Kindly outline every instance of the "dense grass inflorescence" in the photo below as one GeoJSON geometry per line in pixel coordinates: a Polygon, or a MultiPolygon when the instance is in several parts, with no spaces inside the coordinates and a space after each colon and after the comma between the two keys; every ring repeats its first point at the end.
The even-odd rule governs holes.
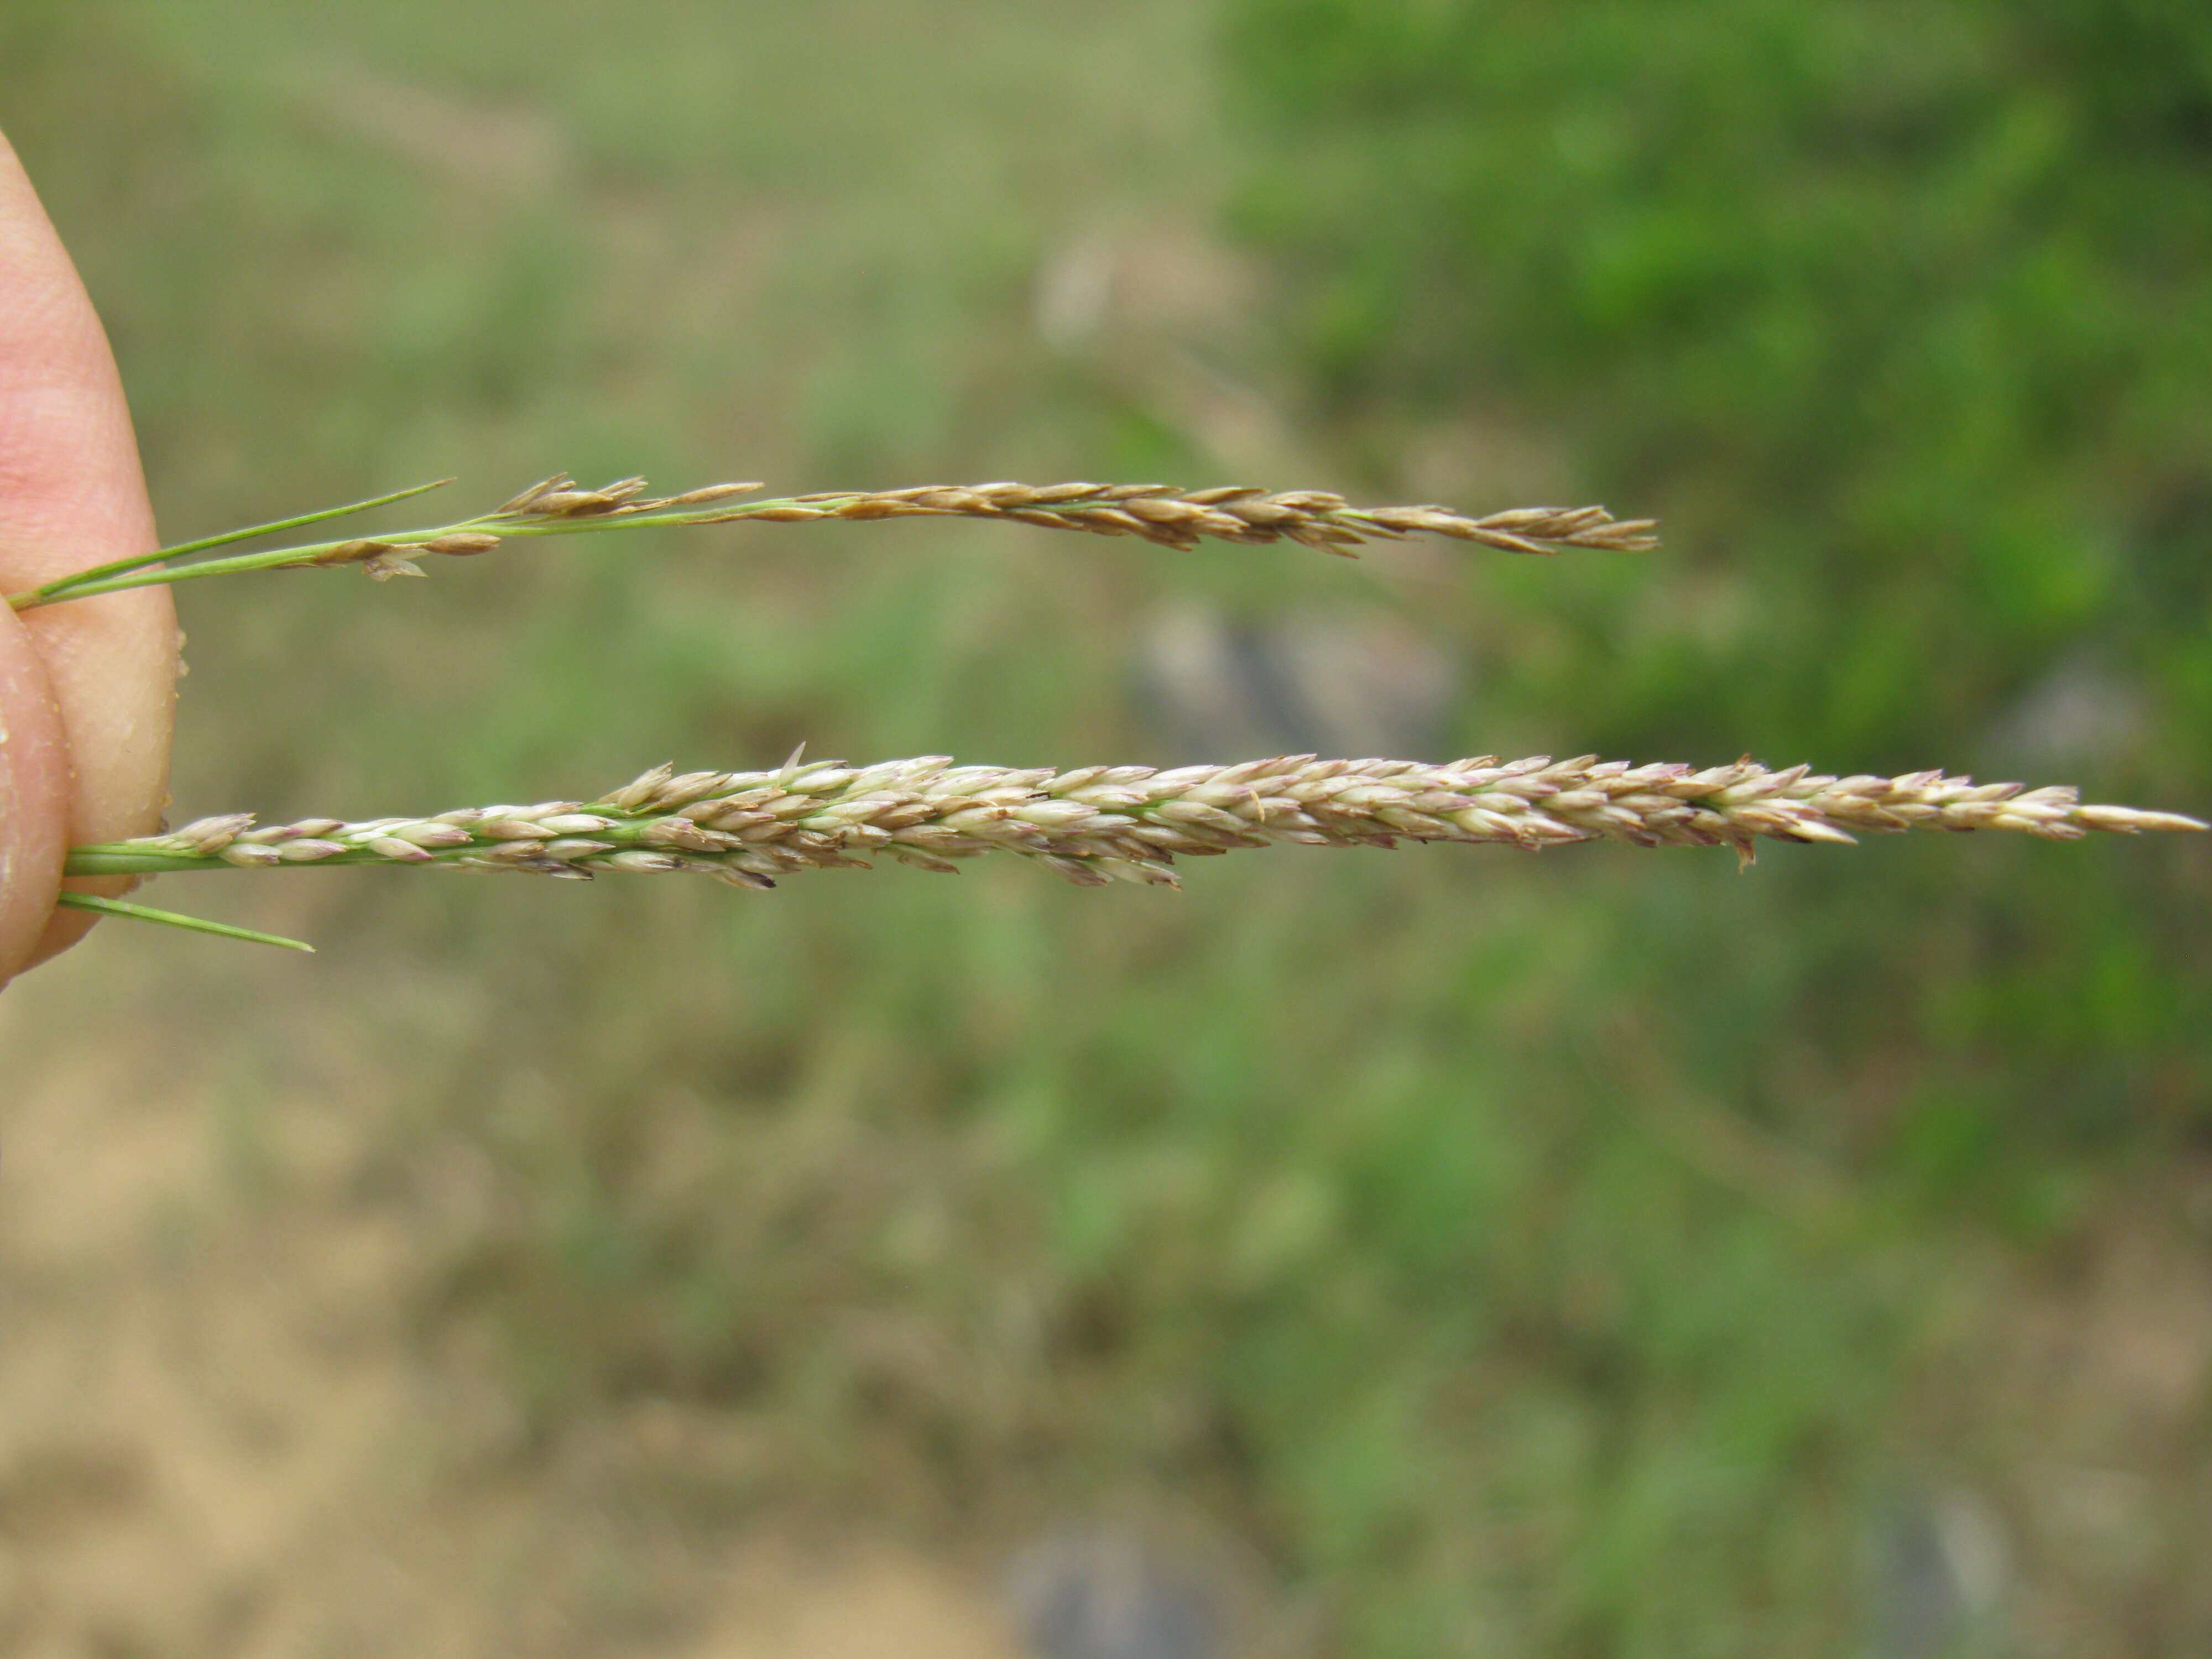
{"type": "Polygon", "coordinates": [[[595,801],[462,808],[423,817],[258,826],[246,813],[200,819],[164,835],[73,850],[70,872],[82,875],[371,864],[438,866],[588,878],[602,872],[708,873],[736,886],[769,887],[781,874],[861,865],[872,852],[943,873],[958,859],[998,851],[1026,856],[1078,885],[1180,885],[1173,860],[1278,843],[1320,847],[1390,847],[1400,842],[1499,842],[1528,849],[1608,838],[1639,846],[1731,846],[1748,863],[1759,839],[1851,843],[1856,831],[2009,830],[2057,841],[2092,832],[2201,831],[2208,826],[2180,815],[2080,803],[2071,788],[1977,784],[1931,771],[1893,779],[1810,775],[1804,766],[1778,772],[1747,762],[1717,768],[1481,757],[1443,765],[1299,756],[1182,769],[1100,766],[1063,771],[956,765],[931,756],[862,767],[798,759],[775,772],[681,774],[665,764],[595,801]]]}

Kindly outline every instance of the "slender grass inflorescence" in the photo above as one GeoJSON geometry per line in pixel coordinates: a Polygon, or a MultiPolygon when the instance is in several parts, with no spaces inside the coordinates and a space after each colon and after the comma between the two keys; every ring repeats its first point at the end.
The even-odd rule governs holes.
{"type": "MultiPolygon", "coordinates": [[[[663,765],[597,801],[491,806],[352,823],[326,818],[263,827],[246,813],[205,818],[162,835],[71,849],[70,877],[374,864],[518,872],[586,880],[603,871],[707,873],[738,887],[763,888],[799,870],[864,866],[871,854],[945,872],[960,859],[997,851],[1028,857],[1077,884],[1177,884],[1174,860],[1279,842],[1330,847],[1389,847],[1400,841],[1501,842],[1530,849],[1593,840],[1733,848],[1748,863],[1759,839],[1850,843],[1856,832],[2002,830],[2063,841],[2093,832],[2200,831],[2209,826],[2180,815],[2081,803],[2072,788],[1978,784],[1932,771],[1895,777],[1819,775],[1744,762],[1717,768],[1485,757],[1447,764],[1297,756],[1162,771],[1142,766],[1012,769],[922,757],[860,768],[794,757],[775,771],[676,774],[663,765]]],[[[259,569],[361,565],[373,579],[422,574],[417,555],[481,556],[511,538],[652,526],[957,515],[1141,538],[1184,550],[1207,538],[1252,544],[1286,540],[1344,555],[1367,540],[1428,532],[1524,555],[1582,548],[1640,551],[1656,545],[1650,520],[1618,521],[1601,507],[1517,509],[1474,519],[1439,506],[1356,507],[1330,492],[1073,483],[1040,487],[1009,482],[740,501],[761,486],[731,483],[657,498],[635,477],[589,490],[558,474],[483,514],[438,526],[179,562],[196,554],[409,498],[436,484],[210,538],[82,571],[8,599],[17,611],[137,586],[259,569]]],[[[64,903],[278,945],[294,942],[73,892],[64,903]]]]}
{"type": "Polygon", "coordinates": [[[1287,540],[1345,555],[1364,542],[1426,532],[1522,554],[1550,554],[1569,547],[1646,551],[1656,544],[1650,520],[1617,521],[1602,507],[1519,508],[1474,519],[1437,506],[1356,507],[1328,491],[1267,492],[1248,486],[1184,491],[1167,485],[1073,483],[1037,487],[1012,482],[823,493],[749,501],[736,500],[761,488],[752,482],[717,484],[666,497],[646,497],[644,478],[626,478],[589,490],[562,474],[540,482],[488,514],[440,526],[176,563],[184,556],[410,498],[440,486],[430,483],[366,501],[207,538],[77,572],[7,599],[17,611],[130,588],[264,569],[362,565],[374,580],[424,574],[413,556],[471,556],[492,551],[505,539],[654,526],[691,526],[744,521],[775,523],[959,515],[1146,539],[1185,550],[1206,538],[1253,544],[1287,540]]]}
{"type": "Polygon", "coordinates": [[[854,769],[842,762],[792,763],[774,771],[675,774],[663,765],[597,801],[495,806],[349,823],[326,818],[257,829],[248,814],[206,818],[167,835],[76,850],[71,873],[149,873],[193,869],[385,864],[527,872],[574,879],[607,871],[707,873],[738,886],[765,888],[787,872],[860,865],[871,854],[942,872],[955,860],[996,851],[1024,855],[1077,884],[1177,884],[1173,860],[1280,842],[1329,847],[1389,847],[1400,841],[1501,842],[1531,849],[1606,838],[1638,845],[1731,846],[1747,861],[1759,839],[1850,843],[1857,832],[2000,830],[2061,840],[2094,831],[2203,830],[2207,825],[2178,815],[2080,803],[2073,789],[1976,783],[1931,771],[1897,777],[1811,775],[1804,766],[1778,771],[1747,761],[1709,769],[1540,757],[1504,763],[1490,756],[1446,764],[1294,757],[1164,770],[1139,766],[1013,769],[925,757],[854,769]]]}

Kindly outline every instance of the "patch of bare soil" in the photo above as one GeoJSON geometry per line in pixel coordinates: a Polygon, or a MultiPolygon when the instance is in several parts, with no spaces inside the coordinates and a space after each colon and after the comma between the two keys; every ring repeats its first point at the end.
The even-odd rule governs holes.
{"type": "Polygon", "coordinates": [[[743,1471],[743,1425],[661,1411],[552,1449],[520,1446],[510,1405],[488,1358],[428,1352],[405,1314],[422,1253],[409,1216],[361,1182],[365,1150],[345,1102],[229,1089],[204,1060],[154,1066],[132,1048],[42,1044],[62,988],[30,981],[1,1005],[0,1205],[0,1655],[36,1659],[292,1656],[669,1655],[683,1659],[817,1659],[895,1653],[917,1659],[1014,1659],[1019,1650],[990,1587],[959,1568],[889,1541],[847,1540],[830,1548],[765,1510],[738,1518],[653,1498],[675,1469],[743,1471]]]}

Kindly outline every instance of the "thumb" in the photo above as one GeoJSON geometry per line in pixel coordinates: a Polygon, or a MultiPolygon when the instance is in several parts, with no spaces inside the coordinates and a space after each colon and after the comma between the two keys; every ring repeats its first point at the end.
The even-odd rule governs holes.
{"type": "MultiPolygon", "coordinates": [[[[52,912],[64,846],[147,833],[156,823],[163,800],[175,665],[174,618],[166,590],[148,589],[7,615],[0,623],[0,721],[7,740],[0,769],[0,980],[74,940],[90,919],[74,912],[52,917],[39,940],[24,938],[25,915],[52,912]]],[[[93,306],[4,136],[0,136],[0,593],[32,587],[54,576],[155,546],[155,533],[121,384],[93,306]]]]}

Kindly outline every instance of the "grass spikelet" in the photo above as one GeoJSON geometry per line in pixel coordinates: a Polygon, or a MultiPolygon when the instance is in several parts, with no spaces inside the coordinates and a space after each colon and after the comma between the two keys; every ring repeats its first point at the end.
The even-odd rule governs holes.
{"type": "Polygon", "coordinates": [[[1640,846],[1729,846],[1747,862],[1760,840],[1850,844],[1861,834],[1996,830],[2066,841],[2090,833],[2203,832],[2205,823],[2179,815],[2081,802],[2070,787],[1987,784],[1929,771],[1893,778],[1810,775],[1803,765],[1777,771],[1748,761],[1709,769],[1539,757],[1507,763],[1486,756],[1444,765],[1297,756],[1162,771],[1143,767],[1026,769],[958,765],[938,756],[859,767],[827,760],[766,771],[675,774],[659,766],[595,801],[461,809],[424,819],[311,820],[255,829],[243,815],[202,820],[171,834],[76,849],[70,874],[149,873],[212,868],[395,864],[515,871],[586,879],[601,871],[710,873],[749,886],[811,868],[854,867],[876,853],[934,871],[988,852],[1015,853],[1080,884],[1176,884],[1175,860],[1281,843],[1321,847],[1390,847],[1401,841],[1504,843],[1530,850],[1605,839],[1640,846]]]}
{"type": "MultiPolygon", "coordinates": [[[[1319,847],[1390,847],[1401,841],[1498,842],[1531,850],[1599,839],[1642,846],[1729,846],[1747,864],[1761,840],[1850,844],[1861,834],[1996,829],[2063,841],[2094,832],[2203,831],[2197,819],[2121,806],[2081,804],[2071,788],[1984,785],[1931,770],[1895,777],[1812,775],[1803,765],[1777,771],[1749,761],[1707,769],[1540,757],[1504,763],[1488,756],[1448,764],[1295,756],[1161,771],[1141,766],[1013,770],[923,756],[854,769],[837,761],[804,762],[803,748],[775,771],[676,773],[660,765],[595,801],[463,808],[425,817],[257,826],[249,814],[204,818],[160,836],[71,849],[70,876],[374,864],[519,872],[579,881],[602,872],[702,873],[750,889],[805,869],[864,867],[873,854],[939,872],[987,852],[1022,855],[1073,884],[1177,885],[1176,860],[1282,842],[1319,847]]],[[[656,498],[637,476],[590,489],[556,473],[479,516],[437,526],[179,563],[163,562],[420,494],[415,489],[100,566],[9,598],[16,611],[137,586],[260,569],[361,565],[373,580],[423,574],[418,556],[478,557],[515,538],[643,527],[954,516],[1142,539],[1186,551],[1206,539],[1254,545],[1287,541],[1342,555],[1371,540],[1431,533],[1511,553],[1551,555],[1569,548],[1640,552],[1657,544],[1650,520],[1617,520],[1601,507],[1514,508],[1477,519],[1440,506],[1358,507],[1330,491],[1070,482],[1038,486],[1012,481],[750,499],[758,484],[723,483],[656,498]]]]}
{"type": "Polygon", "coordinates": [[[1264,492],[1242,485],[1189,491],[1166,485],[1077,483],[1036,486],[1006,481],[969,486],[928,485],[890,490],[827,492],[748,501],[738,499],[761,488],[751,483],[717,483],[664,497],[647,496],[647,480],[634,476],[588,489],[568,475],[556,473],[477,517],[431,527],[184,562],[188,555],[246,538],[406,499],[434,485],[167,549],[78,572],[7,598],[16,611],[130,588],[263,569],[361,565],[374,580],[425,574],[410,556],[475,556],[494,550],[507,538],[568,534],[629,527],[877,520],[912,516],[958,516],[1139,538],[1185,551],[1208,539],[1255,545],[1285,540],[1347,556],[1366,541],[1428,533],[1522,554],[1553,554],[1569,548],[1635,552],[1656,547],[1656,527],[1650,520],[1617,521],[1601,507],[1517,508],[1475,519],[1437,506],[1358,507],[1328,491],[1264,492]]]}

